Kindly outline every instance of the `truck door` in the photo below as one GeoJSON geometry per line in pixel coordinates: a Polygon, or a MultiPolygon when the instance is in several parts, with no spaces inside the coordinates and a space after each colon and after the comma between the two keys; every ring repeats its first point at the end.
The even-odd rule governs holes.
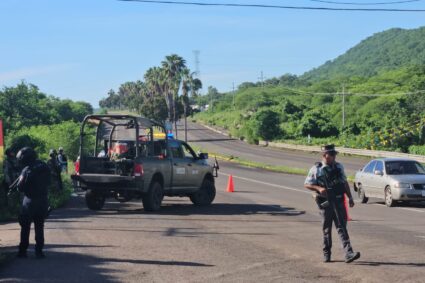
{"type": "Polygon", "coordinates": [[[205,166],[200,165],[197,161],[198,159],[195,152],[193,150],[188,144],[183,142],[182,145],[183,151],[184,153],[185,163],[187,167],[187,182],[186,184],[187,188],[191,188],[194,189],[199,188],[203,179],[202,180],[203,175],[205,172],[205,166]]]}
{"type": "Polygon", "coordinates": [[[181,143],[173,140],[169,142],[169,146],[172,157],[173,176],[172,183],[172,187],[176,189],[184,187],[188,183],[187,178],[187,162],[185,159],[185,157],[181,143]]]}

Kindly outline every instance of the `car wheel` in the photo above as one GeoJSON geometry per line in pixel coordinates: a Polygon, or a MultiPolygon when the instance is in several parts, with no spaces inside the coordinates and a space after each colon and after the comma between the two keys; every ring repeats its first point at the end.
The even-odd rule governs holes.
{"type": "Polygon", "coordinates": [[[85,198],[87,207],[92,210],[101,210],[103,207],[105,203],[105,196],[101,194],[97,193],[91,189],[88,189],[85,194],[85,198]]]}
{"type": "Polygon", "coordinates": [[[385,204],[389,207],[393,207],[395,205],[395,201],[393,199],[391,189],[388,185],[385,189],[385,204]]]}
{"type": "Polygon", "coordinates": [[[158,182],[153,182],[155,183],[152,183],[148,192],[142,198],[142,200],[145,211],[157,211],[160,209],[162,201],[164,197],[164,193],[162,185],[158,182]]]}
{"type": "Polygon", "coordinates": [[[357,189],[359,200],[360,198],[361,203],[367,203],[368,201],[368,196],[367,198],[364,190],[360,184],[359,184],[357,189]]]}
{"type": "Polygon", "coordinates": [[[200,189],[196,192],[191,195],[190,199],[194,205],[199,206],[206,206],[211,204],[215,198],[216,194],[216,190],[215,185],[213,181],[209,179],[205,179],[202,184],[200,189]]]}

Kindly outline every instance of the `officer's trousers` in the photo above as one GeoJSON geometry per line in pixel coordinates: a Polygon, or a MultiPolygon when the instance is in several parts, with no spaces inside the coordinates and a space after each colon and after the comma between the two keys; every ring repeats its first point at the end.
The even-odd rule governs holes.
{"type": "Polygon", "coordinates": [[[26,214],[21,214],[19,217],[19,221],[21,228],[20,238],[19,251],[20,253],[24,253],[27,251],[29,244],[29,240],[31,227],[31,223],[34,222],[35,238],[36,243],[35,248],[36,253],[41,253],[44,246],[44,226],[45,218],[41,216],[35,216],[31,217],[30,215],[26,214]]]}
{"type": "Polygon", "coordinates": [[[334,222],[344,250],[347,255],[353,252],[349,237],[348,232],[346,228],[346,221],[347,217],[346,212],[344,205],[344,201],[343,196],[339,197],[332,203],[327,207],[319,211],[322,217],[323,241],[323,251],[325,256],[331,256],[332,240],[332,223],[334,222]],[[334,208],[334,204],[340,216],[339,221],[335,213],[334,208]]]}

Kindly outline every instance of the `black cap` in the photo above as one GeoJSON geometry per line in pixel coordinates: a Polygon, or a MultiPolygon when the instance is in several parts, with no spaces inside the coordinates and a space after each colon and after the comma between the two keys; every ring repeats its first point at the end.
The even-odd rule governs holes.
{"type": "Polygon", "coordinates": [[[335,145],[333,144],[329,144],[331,145],[325,145],[321,147],[322,153],[331,153],[335,154],[339,153],[335,150],[335,145]]]}

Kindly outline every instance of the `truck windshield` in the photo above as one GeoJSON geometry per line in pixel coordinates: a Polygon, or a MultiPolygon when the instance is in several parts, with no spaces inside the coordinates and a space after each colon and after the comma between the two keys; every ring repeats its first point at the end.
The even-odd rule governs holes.
{"type": "Polygon", "coordinates": [[[390,161],[385,164],[386,171],[388,175],[393,175],[418,174],[425,175],[425,170],[423,166],[418,162],[414,161],[390,161]]]}

